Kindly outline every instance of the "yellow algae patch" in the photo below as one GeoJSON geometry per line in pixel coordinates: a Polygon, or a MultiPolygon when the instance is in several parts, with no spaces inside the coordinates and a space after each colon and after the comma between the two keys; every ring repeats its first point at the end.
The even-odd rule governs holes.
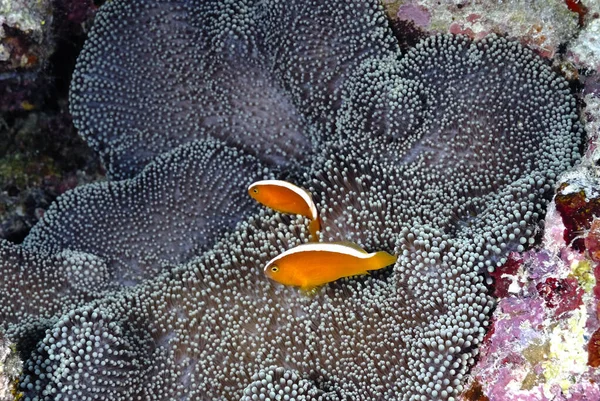
{"type": "Polygon", "coordinates": [[[16,344],[8,343],[7,340],[0,335],[0,400],[4,400],[8,399],[18,401],[22,399],[23,395],[19,389],[19,383],[18,379],[22,371],[22,363],[18,356],[16,346],[16,344]]]}
{"type": "Polygon", "coordinates": [[[541,381],[539,376],[533,372],[529,372],[524,379],[521,384],[521,390],[530,390],[540,383],[540,381],[541,381]]]}
{"type": "Polygon", "coordinates": [[[27,101],[23,101],[22,103],[21,101],[21,108],[26,111],[30,111],[34,109],[35,109],[35,105],[27,101]]]}
{"type": "Polygon", "coordinates": [[[12,381],[11,385],[10,392],[13,397],[13,401],[18,401],[22,400],[23,396],[23,394],[19,389],[19,382],[18,378],[17,378],[12,381]]]}
{"type": "Polygon", "coordinates": [[[550,345],[547,341],[542,344],[540,340],[535,340],[533,344],[523,350],[522,354],[531,365],[531,369],[521,383],[521,390],[530,390],[538,384],[544,382],[543,378],[533,372],[533,368],[537,365],[548,360],[550,352],[550,345]]]}
{"type": "Polygon", "coordinates": [[[579,283],[586,292],[591,292],[594,286],[595,286],[596,282],[593,272],[593,268],[591,262],[588,260],[582,260],[580,261],[574,261],[571,265],[572,274],[576,277],[579,283]]]}
{"type": "Polygon", "coordinates": [[[548,342],[542,343],[538,340],[535,340],[533,344],[526,348],[523,352],[523,356],[527,359],[530,364],[534,366],[543,361],[547,360],[550,353],[550,345],[548,342]]]}
{"type": "Polygon", "coordinates": [[[566,392],[574,382],[574,377],[583,374],[587,369],[587,354],[585,350],[585,325],[587,317],[584,304],[577,309],[572,312],[572,317],[553,328],[550,334],[549,343],[549,356],[548,360],[542,363],[544,369],[543,374],[546,380],[544,387],[544,391],[549,392],[552,384],[559,384],[562,390],[566,392]]]}

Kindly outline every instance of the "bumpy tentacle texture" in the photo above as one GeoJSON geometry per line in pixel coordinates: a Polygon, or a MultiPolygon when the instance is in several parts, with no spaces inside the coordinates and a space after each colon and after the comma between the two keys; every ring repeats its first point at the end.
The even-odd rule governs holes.
{"type": "Polygon", "coordinates": [[[71,109],[75,122],[81,133],[102,156],[112,176],[119,178],[129,177],[140,171],[153,157],[180,144],[197,138],[214,137],[242,147],[267,161],[284,165],[303,158],[309,147],[302,128],[300,116],[292,102],[271,77],[257,53],[257,32],[253,24],[249,1],[231,2],[197,0],[164,2],[136,1],[110,1],[95,20],[93,32],[83,51],[73,78],[71,97],[71,109]],[[227,31],[222,30],[223,25],[230,27],[227,31]]]}
{"type": "MultiPolygon", "coordinates": [[[[528,51],[494,36],[476,43],[460,37],[442,36],[425,40],[400,59],[376,1],[325,2],[319,1],[172,2],[115,0],[104,7],[77,68],[72,95],[74,115],[85,136],[105,157],[114,176],[131,176],[162,151],[206,135],[227,142],[220,153],[241,158],[238,166],[232,156],[217,172],[236,167],[231,189],[256,172],[244,162],[254,157],[269,165],[305,167],[295,182],[313,192],[323,219],[323,240],[353,240],[369,250],[383,249],[400,255],[396,265],[370,275],[331,283],[311,298],[267,280],[261,270],[269,259],[309,238],[304,219],[261,210],[241,223],[201,256],[127,290],[116,291],[84,306],[75,301],[32,351],[21,384],[27,400],[191,400],[274,399],[307,400],[384,399],[449,401],[456,398],[481,342],[493,302],[486,290],[484,272],[503,262],[511,250],[522,250],[531,243],[556,175],[576,160],[581,134],[565,82],[528,51]]],[[[134,266],[150,248],[188,250],[187,258],[200,250],[184,240],[184,226],[166,227],[159,237],[135,241],[132,253],[107,239],[127,234],[126,213],[101,213],[107,198],[124,196],[125,189],[114,185],[114,194],[88,189],[84,200],[96,206],[81,220],[70,211],[56,209],[57,223],[45,222],[26,242],[34,248],[56,252],[68,249],[101,254],[110,276],[114,259],[134,266]],[[74,228],[84,235],[104,219],[112,219],[111,227],[98,230],[100,245],[69,237],[61,221],[92,221],[91,227],[74,228]],[[179,237],[171,242],[171,229],[179,237]]],[[[200,171],[186,174],[188,157],[163,156],[161,167],[171,179],[144,171],[131,196],[138,197],[156,187],[151,199],[123,209],[134,215],[179,215],[178,204],[158,199],[197,188],[200,171]]],[[[216,177],[209,168],[202,180],[216,177]]]]}
{"type": "Polygon", "coordinates": [[[0,322],[12,324],[36,317],[49,318],[69,305],[78,304],[97,297],[108,290],[136,284],[182,262],[189,260],[214,244],[218,237],[231,230],[244,218],[259,208],[247,195],[246,188],[250,183],[269,176],[256,158],[212,140],[187,143],[159,157],[134,179],[89,185],[66,193],[48,210],[20,247],[3,246],[7,251],[0,255],[0,322]]]}
{"type": "Polygon", "coordinates": [[[286,166],[304,159],[311,148],[309,134],[321,133],[334,122],[332,111],[339,105],[340,89],[348,73],[362,60],[398,52],[378,4],[374,2],[352,2],[338,8],[327,2],[228,1],[117,1],[109,3],[95,21],[94,28],[80,58],[73,79],[71,94],[71,109],[75,123],[84,137],[103,157],[111,174],[116,177],[128,177],[136,173],[153,157],[181,143],[209,135],[239,147],[271,164],[286,166]]]}
{"type": "Polygon", "coordinates": [[[345,2],[343,8],[326,1],[298,1],[290,2],[271,0],[257,3],[256,23],[264,37],[262,44],[263,55],[268,58],[268,66],[274,77],[291,97],[298,108],[312,122],[317,123],[318,131],[321,135],[329,135],[335,122],[335,116],[340,104],[343,84],[354,71],[359,64],[365,60],[400,56],[397,44],[390,33],[385,17],[378,2],[368,1],[353,1],[345,2]]]}
{"type": "Polygon", "coordinates": [[[309,380],[303,379],[298,372],[286,370],[280,367],[270,367],[256,373],[251,377],[252,383],[246,387],[241,401],[252,401],[258,399],[282,399],[280,400],[293,399],[299,401],[308,401],[316,399],[320,396],[323,397],[323,392],[316,388],[314,384],[309,380]]]}
{"type": "Polygon", "coordinates": [[[66,313],[76,305],[80,305],[97,297],[110,286],[109,271],[105,261],[100,257],[90,254],[67,250],[51,255],[44,252],[30,252],[6,241],[0,241],[0,329],[10,328],[10,335],[15,338],[32,340],[49,320],[59,314],[66,313]]]}
{"type": "Polygon", "coordinates": [[[27,249],[55,253],[65,249],[95,254],[106,260],[116,281],[121,285],[131,285],[154,276],[166,266],[172,266],[183,262],[200,253],[213,243],[218,236],[234,228],[244,215],[259,208],[247,195],[246,188],[253,182],[264,177],[263,166],[256,158],[212,140],[191,142],[160,157],[134,179],[90,185],[68,193],[49,209],[41,221],[30,233],[22,245],[27,249]],[[89,232],[90,225],[103,234],[89,232]]]}
{"type": "MultiPolygon", "coordinates": [[[[411,280],[397,281],[398,272],[389,272],[358,280],[344,280],[328,287],[326,291],[313,298],[306,298],[294,289],[274,285],[264,279],[261,268],[269,258],[298,243],[298,226],[276,216],[251,221],[197,261],[119,297],[74,312],[54,328],[41,343],[27,366],[29,375],[22,384],[33,389],[27,394],[59,394],[71,399],[125,400],[132,398],[163,400],[183,398],[228,400],[243,396],[254,372],[275,365],[296,371],[309,391],[314,385],[326,399],[372,399],[431,391],[438,385],[445,385],[432,399],[446,399],[460,390],[460,378],[464,375],[483,332],[485,317],[491,305],[481,278],[469,263],[453,263],[452,258],[468,259],[473,253],[463,249],[453,250],[452,242],[435,232],[411,243],[410,233],[393,233],[397,240],[396,250],[424,247],[427,239],[441,247],[441,256],[450,258],[447,263],[431,266],[428,274],[413,275],[409,263],[397,268],[411,280]],[[119,349],[127,345],[126,356],[109,354],[104,342],[94,340],[106,336],[119,349]],[[65,373],[64,367],[81,352],[85,355],[101,355],[77,363],[65,373]],[[92,310],[103,319],[101,328],[92,314],[92,310]],[[71,378],[85,376],[85,372],[92,372],[84,381],[71,378]],[[272,235],[271,227],[278,227],[278,235],[272,235]],[[50,356],[59,354],[58,363],[50,356]]],[[[333,170],[326,174],[336,180],[343,178],[333,170]]],[[[363,232],[366,238],[374,232],[363,232]]]]}
{"type": "Polygon", "coordinates": [[[428,225],[471,241],[477,241],[485,257],[484,264],[490,269],[506,259],[487,256],[505,254],[510,250],[521,250],[532,239],[533,228],[544,209],[557,173],[565,170],[578,157],[575,139],[581,137],[573,98],[565,81],[556,75],[532,53],[515,43],[492,37],[473,43],[465,37],[438,36],[422,41],[397,64],[394,59],[368,60],[357,70],[356,79],[350,79],[344,90],[343,105],[338,118],[336,136],[330,141],[333,148],[342,148],[348,159],[365,155],[386,165],[395,166],[399,176],[394,181],[410,183],[410,188],[392,195],[396,209],[391,212],[391,216],[401,216],[404,225],[428,225]]]}
{"type": "MultiPolygon", "coordinates": [[[[340,280],[313,298],[307,298],[291,288],[275,285],[265,279],[261,269],[269,259],[299,243],[304,227],[287,217],[278,214],[251,219],[198,260],[123,294],[73,312],[47,335],[29,361],[23,385],[30,400],[36,395],[60,394],[67,399],[121,400],[136,399],[162,400],[175,399],[232,399],[244,397],[255,373],[274,365],[295,371],[305,391],[319,391],[312,399],[416,399],[449,400],[462,390],[462,382],[482,338],[492,304],[477,265],[483,252],[474,243],[452,238],[440,230],[417,226],[402,228],[402,215],[389,214],[394,192],[404,193],[401,180],[362,160],[356,163],[324,160],[311,182],[324,188],[335,188],[328,194],[327,224],[330,230],[377,249],[389,249],[402,256],[394,269],[353,280],[340,280]],[[111,347],[96,339],[107,338],[120,353],[108,354],[111,347]],[[354,222],[343,218],[344,212],[357,208],[354,222]],[[77,354],[100,356],[78,361],[77,354]],[[65,371],[71,360],[75,365],[65,371]]],[[[415,190],[417,198],[428,189],[415,190]]]]}

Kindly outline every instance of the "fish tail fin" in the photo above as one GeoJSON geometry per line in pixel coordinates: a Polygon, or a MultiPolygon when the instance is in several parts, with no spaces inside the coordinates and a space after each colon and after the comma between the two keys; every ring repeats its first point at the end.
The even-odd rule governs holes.
{"type": "Polygon", "coordinates": [[[313,242],[318,242],[319,237],[318,236],[318,232],[320,229],[320,219],[318,216],[317,218],[311,221],[308,228],[309,228],[310,235],[312,243],[313,242]]]}
{"type": "Polygon", "coordinates": [[[368,270],[378,270],[386,267],[393,264],[397,261],[397,256],[384,251],[377,251],[373,257],[373,268],[368,270]]]}

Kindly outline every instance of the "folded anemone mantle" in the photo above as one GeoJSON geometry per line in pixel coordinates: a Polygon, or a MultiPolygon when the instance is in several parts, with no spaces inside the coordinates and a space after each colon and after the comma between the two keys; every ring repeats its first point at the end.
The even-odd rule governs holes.
{"type": "Polygon", "coordinates": [[[78,62],[71,86],[71,110],[80,133],[102,157],[113,181],[78,188],[59,198],[21,246],[1,243],[0,320],[13,338],[31,348],[20,383],[25,400],[384,400],[455,400],[484,335],[493,301],[486,289],[487,275],[511,253],[531,246],[558,174],[577,161],[581,137],[574,100],[565,81],[528,49],[493,36],[476,42],[460,36],[431,36],[401,55],[378,1],[205,1],[114,0],[102,6],[78,62]],[[256,207],[244,191],[251,182],[270,177],[290,180],[312,192],[322,219],[321,241],[350,240],[369,250],[384,250],[399,255],[397,264],[369,276],[339,280],[310,297],[267,280],[261,269],[270,258],[308,239],[307,222],[299,216],[285,216],[256,207]]]}

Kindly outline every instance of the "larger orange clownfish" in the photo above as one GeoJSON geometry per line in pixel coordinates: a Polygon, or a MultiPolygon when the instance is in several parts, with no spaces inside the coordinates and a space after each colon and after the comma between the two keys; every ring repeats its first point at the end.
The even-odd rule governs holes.
{"type": "Polygon", "coordinates": [[[313,241],[317,241],[318,238],[317,233],[320,229],[320,222],[316,206],[312,199],[311,194],[299,187],[286,181],[278,180],[262,180],[254,183],[249,186],[248,191],[249,195],[260,203],[278,212],[290,214],[298,214],[307,217],[312,220],[309,226],[310,235],[313,241]]]}
{"type": "Polygon", "coordinates": [[[368,253],[357,245],[349,243],[310,243],[297,246],[279,255],[268,262],[264,269],[264,273],[270,278],[284,285],[295,286],[307,292],[328,283],[344,277],[366,274],[370,271],[381,269],[396,262],[397,256],[381,251],[368,253]]]}

